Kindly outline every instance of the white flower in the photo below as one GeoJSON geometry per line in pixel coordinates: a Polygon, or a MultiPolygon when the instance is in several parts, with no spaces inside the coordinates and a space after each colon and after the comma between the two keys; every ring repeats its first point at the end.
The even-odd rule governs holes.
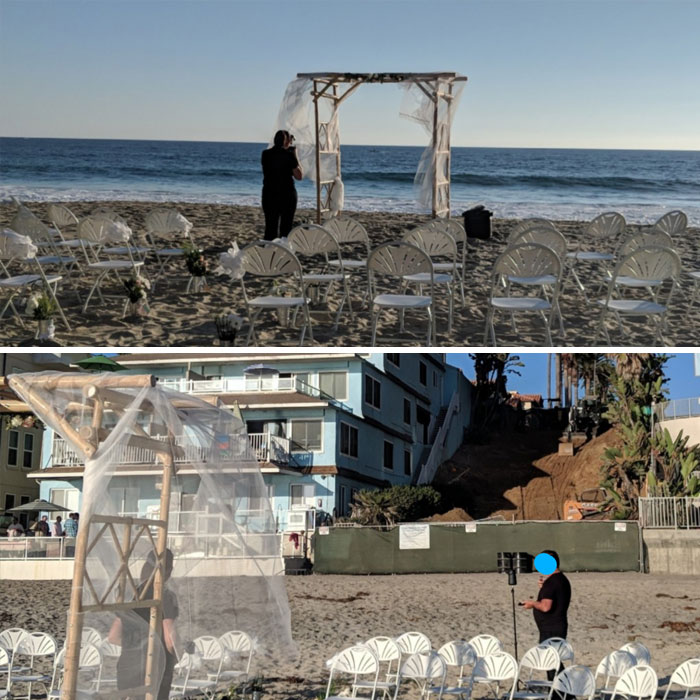
{"type": "Polygon", "coordinates": [[[214,271],[215,274],[227,274],[233,279],[240,279],[244,276],[245,272],[243,265],[243,253],[239,248],[238,244],[234,241],[228,251],[220,254],[219,259],[220,264],[214,271]]]}
{"type": "Polygon", "coordinates": [[[274,239],[270,242],[275,243],[284,246],[284,247],[293,252],[293,248],[290,241],[289,241],[287,237],[279,237],[274,239]]]}
{"type": "Polygon", "coordinates": [[[32,317],[34,312],[38,305],[38,301],[41,297],[41,292],[37,291],[33,291],[27,299],[25,307],[25,315],[32,317]]]}

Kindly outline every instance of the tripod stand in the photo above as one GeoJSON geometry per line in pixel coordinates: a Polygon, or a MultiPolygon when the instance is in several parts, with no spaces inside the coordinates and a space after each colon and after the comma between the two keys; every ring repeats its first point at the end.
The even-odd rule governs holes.
{"type": "Polygon", "coordinates": [[[517,628],[515,594],[515,586],[517,585],[516,570],[508,570],[508,583],[511,587],[512,605],[513,626],[515,659],[518,659],[517,628]]]}

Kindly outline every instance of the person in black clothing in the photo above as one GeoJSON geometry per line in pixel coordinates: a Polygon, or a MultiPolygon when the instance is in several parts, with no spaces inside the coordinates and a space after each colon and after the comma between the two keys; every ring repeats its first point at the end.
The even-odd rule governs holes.
{"type": "MultiPolygon", "coordinates": [[[[121,646],[121,653],[117,665],[117,689],[123,690],[145,686],[150,608],[144,607],[118,613],[108,636],[108,642],[121,646]]],[[[162,596],[162,625],[160,635],[163,651],[156,656],[157,662],[155,668],[157,674],[162,673],[157,700],[168,700],[171,688],[174,668],[177,661],[175,623],[179,613],[177,599],[174,593],[164,586],[173,571],[173,554],[168,548],[166,556],[162,596]]],[[[139,592],[146,588],[144,599],[151,599],[153,594],[153,583],[151,577],[155,567],[155,553],[150,552],[141,572],[139,592]]],[[[131,698],[144,698],[143,694],[134,694],[131,698]]]]}
{"type": "MultiPolygon", "coordinates": [[[[560,570],[560,562],[558,554],[554,551],[546,550],[542,553],[551,555],[555,559],[557,567],[552,574],[540,578],[540,590],[536,601],[528,600],[521,602],[525,609],[532,609],[535,621],[539,631],[539,643],[553,637],[567,638],[568,626],[567,613],[571,598],[571,586],[569,580],[560,570]]],[[[551,670],[548,674],[549,681],[554,678],[555,673],[551,670]]],[[[561,664],[558,673],[564,668],[561,664]]]]}
{"type": "Polygon", "coordinates": [[[294,137],[286,131],[281,130],[276,132],[273,142],[273,147],[263,151],[261,159],[263,174],[262,205],[265,218],[265,240],[272,240],[278,237],[286,237],[292,228],[297,202],[297,194],[294,184],[294,179],[301,180],[302,176],[302,170],[296,155],[296,150],[293,144],[294,137]]]}

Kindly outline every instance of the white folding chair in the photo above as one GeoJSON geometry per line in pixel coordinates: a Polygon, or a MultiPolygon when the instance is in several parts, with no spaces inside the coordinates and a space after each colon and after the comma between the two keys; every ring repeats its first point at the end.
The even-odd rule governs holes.
{"type": "Polygon", "coordinates": [[[247,633],[238,630],[234,630],[225,633],[218,638],[223,651],[222,662],[219,679],[226,680],[244,681],[248,679],[253,655],[254,647],[253,641],[247,633]]]}
{"type": "Polygon", "coordinates": [[[557,650],[554,646],[543,643],[531,648],[525,653],[520,661],[518,669],[518,677],[511,691],[510,699],[517,698],[524,700],[536,700],[540,698],[546,698],[549,694],[551,683],[548,679],[537,678],[533,677],[536,672],[558,672],[561,663],[561,659],[557,650]],[[518,682],[523,684],[524,690],[517,690],[518,682]]]}
{"type": "Polygon", "coordinates": [[[503,644],[497,637],[487,634],[480,634],[471,638],[468,642],[476,654],[477,658],[481,658],[485,656],[503,651],[503,644]]]}
{"type": "Polygon", "coordinates": [[[670,678],[669,683],[663,696],[663,700],[667,700],[671,688],[675,684],[685,689],[684,700],[697,700],[700,695],[700,657],[686,660],[679,665],[673,672],[670,678]],[[698,691],[698,695],[693,698],[689,697],[691,691],[698,691]]]}
{"type": "MultiPolygon", "coordinates": [[[[458,282],[457,259],[457,245],[455,239],[446,231],[433,228],[423,228],[410,231],[404,235],[403,241],[416,246],[428,254],[431,260],[433,267],[432,281],[435,286],[443,285],[447,292],[448,300],[448,333],[452,332],[454,301],[458,282]],[[447,265],[442,271],[437,271],[436,264],[447,265]]],[[[422,286],[429,283],[431,277],[426,273],[416,273],[403,276],[404,283],[417,285],[419,294],[422,293],[422,286]]],[[[436,317],[434,322],[438,323],[436,317]]]]}
{"type": "Polygon", "coordinates": [[[432,645],[428,637],[423,633],[415,631],[412,631],[401,634],[395,641],[403,657],[415,654],[429,654],[432,650],[432,645]]]}
{"type": "Polygon", "coordinates": [[[351,316],[354,316],[348,290],[347,279],[348,275],[345,270],[339,244],[332,234],[324,227],[314,224],[303,224],[292,229],[287,238],[292,249],[298,258],[316,258],[321,257],[320,269],[310,270],[305,268],[303,276],[305,286],[304,295],[312,289],[317,290],[319,299],[322,286],[327,286],[322,298],[326,302],[333,286],[338,283],[342,290],[342,295],[339,301],[335,317],[334,330],[337,330],[340,316],[346,303],[351,316]],[[337,272],[325,272],[332,260],[337,272]]]}
{"type": "Polygon", "coordinates": [[[548,227],[554,230],[558,230],[553,222],[545,218],[537,217],[529,217],[531,218],[526,218],[518,222],[511,231],[508,237],[508,243],[513,238],[517,237],[523,232],[531,229],[532,228],[537,228],[548,227]]]}
{"type": "Polygon", "coordinates": [[[47,212],[47,217],[50,222],[59,235],[59,240],[56,241],[56,245],[60,248],[81,248],[81,244],[78,238],[68,238],[68,230],[74,227],[77,236],[77,226],[79,222],[78,218],[67,206],[55,203],[48,205],[47,212]]]}
{"type": "Polygon", "coordinates": [[[81,645],[89,644],[94,645],[98,650],[101,646],[103,641],[100,633],[95,629],[91,627],[83,627],[81,633],[81,645]]]}
{"type": "Polygon", "coordinates": [[[552,637],[541,642],[542,645],[553,647],[559,656],[561,663],[564,664],[567,662],[573,663],[575,654],[572,645],[567,640],[560,637],[552,637]]]}
{"type": "Polygon", "coordinates": [[[300,334],[299,344],[303,345],[306,332],[308,329],[310,340],[313,344],[313,332],[308,301],[305,292],[305,282],[301,264],[295,254],[286,245],[272,241],[257,241],[242,248],[244,275],[240,279],[249,322],[249,329],[246,344],[250,345],[252,341],[258,342],[254,326],[262,311],[278,311],[283,317],[279,320],[285,321],[290,310],[301,309],[304,316],[300,334]],[[245,281],[246,275],[280,280],[285,279],[292,296],[276,294],[260,295],[250,299],[245,281]]]}
{"type": "Polygon", "coordinates": [[[632,654],[627,651],[618,650],[610,653],[605,656],[598,665],[595,672],[595,680],[597,688],[597,693],[601,696],[609,695],[613,693],[614,684],[624,673],[637,664],[637,660],[632,654]],[[602,677],[602,685],[598,688],[598,678],[602,677]]]}
{"type": "Polygon", "coordinates": [[[105,246],[117,243],[128,243],[131,233],[130,229],[120,222],[112,220],[102,214],[96,214],[85,218],[80,221],[78,227],[78,236],[83,244],[83,251],[88,262],[87,268],[98,273],[95,281],[83,305],[82,312],[85,312],[94,293],[104,302],[101,290],[101,286],[106,277],[111,274],[115,275],[120,284],[123,284],[122,275],[126,273],[130,276],[138,276],[144,264],[143,260],[134,260],[129,248],[125,248],[130,259],[101,259],[101,254],[105,246]]]}
{"type": "Polygon", "coordinates": [[[34,667],[37,659],[48,657],[55,657],[58,650],[56,642],[51,635],[41,632],[28,632],[20,638],[13,654],[12,668],[9,674],[8,693],[13,699],[24,697],[31,700],[33,685],[37,683],[43,685],[46,693],[53,675],[35,671],[34,667]],[[20,671],[15,670],[14,666],[18,657],[25,657],[29,660],[27,668],[20,671]],[[21,696],[13,691],[13,687],[19,684],[28,685],[27,695],[21,696]]]}
{"type": "Polygon", "coordinates": [[[555,695],[562,700],[570,698],[586,698],[586,700],[593,700],[596,688],[593,674],[588,667],[581,665],[575,665],[567,668],[557,675],[554,679],[551,686],[549,698],[552,699],[555,695]]]}
{"type": "Polygon", "coordinates": [[[646,698],[654,699],[658,689],[658,680],[657,675],[651,666],[643,664],[639,664],[626,671],[616,682],[609,700],[615,700],[616,697],[621,696],[629,700],[633,699],[642,700],[646,698]]]}
{"type": "MultiPolygon", "coordinates": [[[[323,227],[332,234],[340,246],[343,253],[343,265],[345,272],[359,276],[358,272],[366,276],[367,268],[367,261],[371,252],[369,236],[363,225],[358,221],[346,216],[340,216],[323,221],[323,227]],[[347,254],[347,249],[351,249],[351,255],[347,254]],[[360,257],[352,255],[358,253],[358,248],[360,257]]],[[[328,262],[332,266],[338,264],[332,260],[328,262]]],[[[365,289],[369,299],[368,285],[365,289]]]]}
{"type": "MultiPolygon", "coordinates": [[[[9,674],[10,670],[10,658],[7,651],[4,648],[0,647],[0,674],[9,674]]],[[[0,688],[0,700],[6,697],[8,692],[7,687],[2,687],[4,688],[0,688]]]]}
{"type": "Polygon", "coordinates": [[[499,651],[479,658],[474,668],[471,683],[472,688],[476,685],[484,685],[492,692],[495,699],[500,697],[502,683],[510,683],[510,687],[507,691],[509,695],[515,684],[518,673],[518,664],[514,657],[505,652],[499,651]]]}
{"type": "Polygon", "coordinates": [[[177,238],[193,240],[191,232],[194,225],[174,208],[159,207],[150,211],[145,218],[145,239],[152,248],[157,260],[158,266],[155,277],[156,281],[164,273],[166,264],[172,259],[184,256],[184,249],[179,246],[161,247],[161,241],[177,238]]]}
{"type": "Polygon", "coordinates": [[[350,676],[352,684],[366,693],[372,694],[359,696],[353,691],[353,697],[368,697],[374,700],[377,694],[379,678],[379,662],[375,654],[366,645],[358,645],[344,649],[332,659],[328,684],[324,700],[342,700],[342,696],[331,694],[334,679],[340,676],[350,676]],[[363,677],[370,680],[368,685],[361,686],[357,685],[363,677]]]}
{"type": "MultiPolygon", "coordinates": [[[[454,238],[456,244],[458,249],[458,260],[456,266],[460,289],[462,305],[464,307],[466,302],[464,289],[467,260],[468,240],[464,227],[459,221],[453,218],[437,218],[421,224],[417,228],[417,230],[435,230],[444,231],[454,238]]],[[[438,261],[434,263],[434,270],[437,272],[449,271],[451,266],[450,262],[442,262],[438,261]]]]}
{"type": "Polygon", "coordinates": [[[673,210],[663,215],[652,225],[651,229],[664,232],[672,237],[684,234],[687,228],[688,219],[686,214],[679,210],[673,210]]]}
{"type": "Polygon", "coordinates": [[[446,680],[441,694],[466,699],[470,698],[471,688],[470,684],[471,672],[467,675],[464,669],[468,666],[473,668],[477,661],[477,656],[473,648],[466,641],[456,640],[445,643],[437,652],[446,664],[446,680]],[[456,678],[451,682],[452,676],[450,672],[451,667],[455,669],[456,678]]]}
{"type": "Polygon", "coordinates": [[[514,332],[517,332],[514,317],[516,313],[534,313],[540,316],[544,324],[547,344],[552,346],[551,329],[553,313],[555,309],[558,314],[562,331],[563,325],[559,308],[559,294],[561,282],[562,266],[558,255],[550,248],[538,243],[522,243],[506,249],[495,262],[491,275],[491,283],[483,342],[486,344],[490,335],[493,346],[497,346],[494,319],[496,311],[505,311],[510,313],[514,332]],[[523,280],[542,279],[555,280],[551,287],[551,300],[542,296],[515,295],[511,284],[504,295],[501,285],[504,278],[512,281],[523,280]]]}
{"type": "Polygon", "coordinates": [[[638,664],[651,665],[651,653],[647,647],[643,643],[636,641],[624,644],[620,649],[622,651],[626,651],[634,656],[638,664]]]}
{"type": "Polygon", "coordinates": [[[434,694],[440,700],[444,689],[447,669],[444,659],[436,652],[428,653],[413,653],[406,661],[402,663],[399,672],[394,698],[398,698],[401,686],[405,680],[410,680],[416,683],[420,691],[421,700],[428,699],[434,694]]]}
{"type": "Polygon", "coordinates": [[[128,232],[128,236],[124,236],[120,242],[121,245],[113,245],[102,247],[101,253],[111,257],[117,256],[119,257],[128,256],[129,258],[145,262],[145,258],[152,250],[152,246],[141,246],[134,244],[134,234],[124,218],[113,210],[108,208],[99,208],[93,211],[92,216],[105,218],[110,222],[117,225],[120,230],[128,232]]]}
{"type": "Polygon", "coordinates": [[[6,229],[0,232],[0,271],[6,276],[0,280],[0,290],[7,290],[9,296],[0,314],[1,320],[9,307],[22,328],[26,327],[23,319],[14,305],[13,301],[15,297],[23,291],[41,286],[52,299],[67,330],[71,329],[57,296],[58,283],[62,280],[62,275],[56,274],[46,274],[36,254],[38,249],[27,236],[23,236],[11,230],[6,229]],[[36,274],[11,274],[9,267],[15,262],[23,263],[29,265],[31,269],[36,270],[36,274]]]}
{"type": "MultiPolygon", "coordinates": [[[[380,665],[386,663],[386,667],[384,677],[386,679],[377,681],[377,689],[382,691],[383,695],[388,697],[395,688],[397,681],[397,675],[400,664],[401,656],[401,651],[394,639],[386,636],[377,636],[371,638],[364,643],[375,655],[379,661],[380,665]],[[394,671],[394,661],[397,665],[394,671]]],[[[358,688],[366,688],[372,681],[365,680],[359,681],[355,684],[358,688]]]]}
{"type": "MultiPolygon", "coordinates": [[[[79,679],[78,683],[79,693],[83,695],[95,695],[99,689],[99,676],[101,671],[102,661],[101,655],[97,647],[90,643],[83,643],[80,648],[79,663],[79,679]]],[[[60,700],[62,692],[62,685],[65,668],[65,655],[66,651],[64,646],[58,653],[55,658],[51,683],[47,696],[48,700],[60,700]]]]}
{"type": "Polygon", "coordinates": [[[606,298],[598,300],[601,310],[596,330],[594,345],[602,332],[610,345],[610,336],[605,323],[610,312],[616,317],[621,332],[623,331],[622,318],[636,318],[649,319],[653,321],[654,336],[653,343],[663,342],[662,333],[665,319],[681,270],[681,263],[678,255],[672,249],[653,246],[645,246],[634,251],[624,258],[617,264],[609,282],[606,298]],[[646,297],[639,296],[623,298],[619,295],[618,278],[623,278],[627,291],[646,291],[646,297]]]}
{"type": "Polygon", "coordinates": [[[16,627],[7,629],[0,631],[0,648],[4,649],[8,654],[11,661],[15,649],[20,640],[27,634],[26,629],[16,627]]]}
{"type": "Polygon", "coordinates": [[[368,261],[372,335],[371,345],[376,346],[377,326],[380,313],[388,309],[398,310],[400,322],[400,332],[404,330],[404,311],[411,309],[425,311],[428,318],[427,338],[426,345],[437,345],[433,312],[434,299],[433,268],[430,257],[418,247],[404,241],[386,243],[376,248],[370,255],[368,261]],[[427,281],[425,285],[429,291],[429,295],[415,294],[376,293],[379,279],[384,280],[388,277],[394,285],[406,275],[425,274],[427,281]]]}
{"type": "Polygon", "coordinates": [[[175,675],[171,687],[170,698],[183,698],[201,694],[210,699],[215,693],[218,680],[218,669],[221,663],[222,655],[222,650],[217,638],[212,636],[207,636],[194,639],[195,650],[190,653],[183,653],[175,667],[175,675]],[[217,671],[214,678],[210,678],[204,664],[212,661],[217,664],[217,671]],[[193,677],[193,672],[202,671],[207,674],[207,678],[201,678],[193,677]]]}
{"type": "Polygon", "coordinates": [[[582,263],[592,266],[602,266],[604,274],[609,271],[609,267],[614,259],[614,251],[619,237],[624,231],[627,223],[621,213],[615,212],[605,212],[596,217],[587,225],[580,238],[577,250],[567,254],[567,260],[569,264],[569,272],[586,300],[589,300],[586,288],[576,270],[578,264],[582,263]]]}

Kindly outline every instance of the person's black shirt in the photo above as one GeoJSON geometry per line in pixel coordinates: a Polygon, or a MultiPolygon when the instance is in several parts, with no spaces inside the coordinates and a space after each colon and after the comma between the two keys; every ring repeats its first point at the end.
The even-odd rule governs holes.
{"type": "Polygon", "coordinates": [[[548,614],[533,608],[535,622],[539,630],[564,630],[567,626],[567,612],[571,598],[571,589],[570,582],[563,573],[559,572],[547,577],[540,589],[537,600],[552,599],[552,606],[548,614]]]}
{"type": "Polygon", "coordinates": [[[271,191],[280,192],[286,192],[294,189],[294,183],[293,170],[299,166],[295,151],[276,146],[273,147],[263,151],[261,160],[263,172],[263,187],[271,191]]]}

